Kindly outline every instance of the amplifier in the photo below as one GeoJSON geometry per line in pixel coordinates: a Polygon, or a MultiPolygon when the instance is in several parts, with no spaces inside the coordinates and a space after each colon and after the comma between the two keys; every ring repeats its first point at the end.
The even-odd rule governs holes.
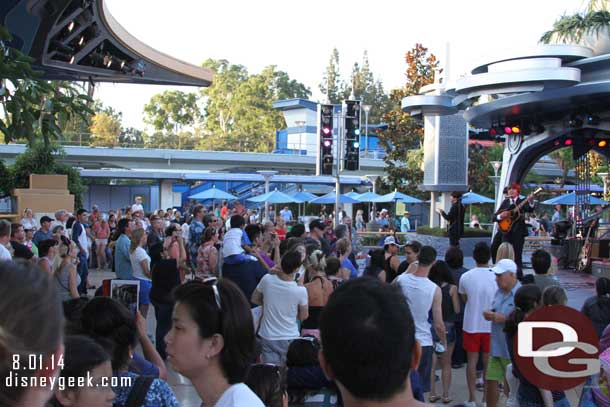
{"type": "Polygon", "coordinates": [[[593,240],[591,248],[591,258],[610,258],[610,239],[602,239],[600,240],[593,240]]]}

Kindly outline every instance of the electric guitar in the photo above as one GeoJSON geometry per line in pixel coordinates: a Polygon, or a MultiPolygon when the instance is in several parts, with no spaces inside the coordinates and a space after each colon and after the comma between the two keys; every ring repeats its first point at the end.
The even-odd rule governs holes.
{"type": "Polygon", "coordinates": [[[598,220],[596,218],[590,225],[580,254],[579,259],[576,266],[576,270],[580,272],[588,272],[591,265],[591,259],[590,254],[592,246],[591,244],[590,237],[591,232],[598,220]]]}
{"type": "MultiPolygon", "coordinates": [[[[498,221],[498,227],[501,232],[506,233],[510,232],[513,226],[519,219],[522,216],[521,209],[524,205],[528,203],[528,199],[524,199],[522,202],[512,208],[510,208],[503,212],[510,212],[510,216],[503,218],[498,221]]],[[[538,188],[530,195],[534,196],[541,192],[544,188],[538,188]]]]}

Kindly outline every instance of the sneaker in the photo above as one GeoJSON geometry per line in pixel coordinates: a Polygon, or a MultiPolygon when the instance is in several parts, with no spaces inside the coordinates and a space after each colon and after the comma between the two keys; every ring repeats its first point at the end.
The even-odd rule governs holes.
{"type": "Polygon", "coordinates": [[[477,406],[476,402],[472,401],[465,401],[461,404],[465,407],[477,407],[477,406]]]}

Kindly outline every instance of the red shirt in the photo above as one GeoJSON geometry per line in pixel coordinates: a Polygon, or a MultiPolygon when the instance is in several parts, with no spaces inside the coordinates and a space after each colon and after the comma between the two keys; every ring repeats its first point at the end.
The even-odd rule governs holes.
{"type": "Polygon", "coordinates": [[[284,229],[274,228],[275,232],[278,236],[279,240],[282,241],[286,239],[286,229],[284,229]]]}

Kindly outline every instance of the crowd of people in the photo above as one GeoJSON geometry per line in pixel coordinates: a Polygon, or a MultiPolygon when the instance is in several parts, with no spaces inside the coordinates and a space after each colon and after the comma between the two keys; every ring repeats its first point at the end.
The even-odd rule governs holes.
{"type": "MultiPolygon", "coordinates": [[[[14,371],[14,355],[39,354],[46,364],[17,372],[27,378],[79,376],[89,372],[99,387],[48,388],[44,386],[12,387],[0,383],[0,404],[38,406],[172,406],[180,404],[166,380],[168,366],[191,381],[204,406],[419,406],[427,402],[451,404],[452,369],[464,365],[469,397],[461,406],[476,406],[478,387],[487,406],[495,407],[502,391],[515,406],[566,406],[565,393],[544,391],[529,383],[514,363],[512,345],[518,324],[531,312],[542,305],[567,304],[567,296],[554,277],[551,256],[541,249],[532,255],[534,274],[518,279],[515,251],[510,242],[502,242],[492,263],[490,246],[482,241],[474,249],[475,268],[466,270],[462,250],[453,245],[440,261],[434,248],[412,240],[403,244],[394,236],[385,236],[380,247],[367,252],[369,263],[364,269],[355,259],[363,250],[357,231],[360,213],[354,222],[345,212],[336,228],[323,218],[297,224],[288,210],[264,221],[251,212],[223,205],[214,209],[195,204],[183,213],[171,208],[146,214],[139,199],[131,207],[103,213],[98,209],[56,212],[55,219],[43,215],[38,221],[29,210],[18,225],[0,220],[0,319],[1,369],[6,377],[14,371]],[[113,270],[117,279],[139,281],[139,308],[134,312],[88,281],[89,269],[113,270]],[[156,318],[155,336],[148,336],[146,321],[151,304],[156,318]],[[53,363],[63,352],[61,373],[53,363]]],[[[582,310],[601,334],[610,321],[610,280],[598,279],[596,296],[587,301],[582,310]]]]}

